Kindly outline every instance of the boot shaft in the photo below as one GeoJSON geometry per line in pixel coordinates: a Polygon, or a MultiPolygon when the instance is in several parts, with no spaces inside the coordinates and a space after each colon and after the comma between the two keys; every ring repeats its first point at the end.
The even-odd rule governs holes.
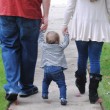
{"type": "Polygon", "coordinates": [[[94,103],[99,99],[97,89],[98,91],[99,83],[102,79],[102,75],[98,74],[90,74],[90,78],[89,91],[89,99],[91,103],[94,103]]]}
{"type": "Polygon", "coordinates": [[[99,83],[102,79],[102,75],[98,74],[93,74],[91,75],[90,73],[90,78],[89,91],[97,91],[99,84],[99,83]]]}

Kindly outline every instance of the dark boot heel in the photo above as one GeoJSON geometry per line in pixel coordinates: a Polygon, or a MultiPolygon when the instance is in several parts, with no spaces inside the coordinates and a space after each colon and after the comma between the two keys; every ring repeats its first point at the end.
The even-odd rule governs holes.
{"type": "Polygon", "coordinates": [[[91,104],[95,104],[98,100],[99,99],[98,94],[94,94],[93,96],[93,93],[91,97],[89,94],[89,99],[91,104]]]}
{"type": "Polygon", "coordinates": [[[98,74],[91,74],[90,77],[89,91],[89,99],[91,104],[95,104],[97,102],[99,98],[97,90],[99,86],[99,83],[102,79],[102,75],[98,74]]]}
{"type": "Polygon", "coordinates": [[[78,73],[78,71],[76,71],[75,75],[76,79],[75,83],[80,93],[83,94],[85,93],[85,89],[86,79],[86,73],[81,74],[83,73],[78,73]]]}

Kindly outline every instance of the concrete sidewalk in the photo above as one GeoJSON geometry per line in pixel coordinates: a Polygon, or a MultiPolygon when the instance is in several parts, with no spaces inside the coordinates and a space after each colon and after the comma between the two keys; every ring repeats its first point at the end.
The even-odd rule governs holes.
{"type": "MultiPolygon", "coordinates": [[[[65,71],[66,80],[67,86],[67,98],[68,102],[67,106],[61,106],[60,104],[59,95],[59,91],[57,86],[53,81],[51,84],[49,90],[49,99],[47,100],[43,100],[41,96],[42,86],[43,72],[40,68],[41,52],[39,48],[39,51],[38,60],[36,68],[35,83],[35,85],[37,85],[39,89],[39,93],[30,97],[26,98],[19,98],[19,104],[17,105],[13,105],[11,106],[12,110],[89,110],[101,110],[100,104],[91,104],[89,103],[88,92],[88,82],[87,84],[86,93],[84,94],[79,97],[75,96],[79,93],[75,85],[75,80],[74,75],[77,68],[76,69],[77,59],[77,51],[75,45],[76,44],[72,41],[68,47],[65,51],[66,56],[68,64],[68,70],[65,71]]],[[[59,32],[61,35],[61,31],[64,11],[65,8],[65,4],[66,0],[64,0],[64,3],[60,4],[61,5],[56,4],[55,0],[54,0],[53,1],[51,6],[50,15],[50,22],[48,31],[49,30],[53,30],[59,32]]],[[[56,0],[57,1],[59,0],[56,0]]]]}

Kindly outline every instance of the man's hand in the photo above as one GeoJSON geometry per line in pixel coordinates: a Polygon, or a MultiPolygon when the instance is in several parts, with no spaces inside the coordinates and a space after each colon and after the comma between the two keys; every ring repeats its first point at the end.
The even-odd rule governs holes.
{"type": "Polygon", "coordinates": [[[41,30],[46,30],[48,26],[48,17],[49,13],[50,3],[51,0],[42,0],[43,10],[43,15],[41,27],[41,30]]]}
{"type": "Polygon", "coordinates": [[[47,29],[48,25],[48,17],[43,17],[41,24],[41,29],[40,30],[42,31],[47,29]]]}

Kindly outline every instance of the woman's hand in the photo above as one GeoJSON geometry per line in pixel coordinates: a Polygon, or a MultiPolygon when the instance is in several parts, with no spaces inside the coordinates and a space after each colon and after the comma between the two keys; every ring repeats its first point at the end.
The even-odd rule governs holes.
{"type": "Polygon", "coordinates": [[[67,34],[68,32],[68,27],[67,26],[63,26],[62,31],[63,34],[67,34]]]}

